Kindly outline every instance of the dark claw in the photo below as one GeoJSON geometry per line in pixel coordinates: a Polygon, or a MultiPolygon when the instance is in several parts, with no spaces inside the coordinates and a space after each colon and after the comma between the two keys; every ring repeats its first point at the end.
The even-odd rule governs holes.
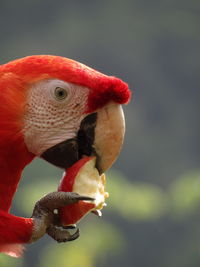
{"type": "Polygon", "coordinates": [[[77,198],[77,201],[83,200],[88,201],[93,201],[96,199],[86,196],[77,196],[76,200],[77,198]]]}
{"type": "Polygon", "coordinates": [[[39,209],[43,209],[52,211],[61,207],[63,207],[70,204],[76,203],[81,200],[90,201],[94,201],[94,198],[93,198],[86,196],[82,196],[76,193],[72,192],[65,192],[59,191],[61,192],[53,192],[48,194],[39,200],[36,204],[36,208],[39,209]]]}
{"type": "Polygon", "coordinates": [[[76,239],[80,236],[80,232],[78,227],[76,231],[76,232],[68,238],[69,239],[65,241],[72,241],[76,239]]]}
{"type": "Polygon", "coordinates": [[[76,229],[76,225],[75,224],[73,225],[63,226],[63,229],[76,229]]]}
{"type": "Polygon", "coordinates": [[[99,210],[94,210],[90,212],[96,215],[96,216],[101,217],[102,215],[101,211],[99,210]]]}
{"type": "Polygon", "coordinates": [[[79,229],[77,229],[75,233],[71,235],[66,229],[62,227],[58,227],[54,225],[51,225],[51,226],[47,228],[47,234],[50,236],[59,243],[63,242],[72,241],[78,238],[79,236],[79,229]]]}

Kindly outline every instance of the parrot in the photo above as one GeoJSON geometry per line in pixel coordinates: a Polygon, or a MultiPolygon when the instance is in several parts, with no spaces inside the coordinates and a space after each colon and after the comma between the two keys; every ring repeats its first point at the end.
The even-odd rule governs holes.
{"type": "Polygon", "coordinates": [[[17,190],[22,173],[25,167],[32,162],[34,158],[38,157],[56,166],[66,170],[85,157],[95,156],[97,168],[100,174],[109,169],[118,156],[123,142],[125,125],[124,115],[121,104],[128,104],[131,94],[128,84],[116,77],[106,75],[77,61],[64,57],[52,55],[31,55],[0,65],[0,252],[13,257],[18,257],[22,255],[25,245],[36,241],[46,234],[58,242],[72,241],[79,236],[79,231],[71,235],[66,226],[59,225],[58,215],[53,211],[69,204],[77,203],[82,200],[93,201],[90,197],[80,195],[74,192],[66,192],[58,191],[49,193],[36,202],[31,217],[26,219],[9,213],[14,195],[17,190]]]}

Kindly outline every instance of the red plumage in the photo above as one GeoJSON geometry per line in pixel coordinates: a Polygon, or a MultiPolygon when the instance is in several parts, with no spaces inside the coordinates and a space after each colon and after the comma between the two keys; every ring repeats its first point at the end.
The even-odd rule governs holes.
{"type": "Polygon", "coordinates": [[[87,87],[91,89],[88,106],[88,111],[90,112],[101,107],[111,100],[120,104],[124,104],[128,102],[130,98],[130,91],[127,84],[121,80],[115,77],[105,75],[83,64],[73,60],[66,58],[57,56],[45,55],[39,56],[30,56],[20,59],[11,62],[4,65],[0,68],[0,72],[13,73],[18,76],[23,86],[44,78],[57,78],[68,82],[73,83],[87,87]]]}
{"type": "Polygon", "coordinates": [[[46,55],[31,56],[16,60],[0,66],[0,169],[1,173],[0,180],[0,251],[15,256],[20,254],[19,244],[28,242],[31,237],[33,229],[33,224],[32,219],[27,219],[14,216],[8,213],[10,208],[13,196],[17,188],[23,169],[35,157],[27,149],[24,143],[22,130],[23,128],[23,120],[24,108],[26,104],[26,95],[29,85],[34,82],[44,79],[55,78],[72,83],[87,87],[91,89],[89,95],[87,112],[91,112],[101,107],[111,100],[121,104],[127,103],[130,98],[130,91],[127,84],[117,78],[111,76],[107,76],[78,62],[62,57],[46,55]],[[12,244],[18,244],[15,246],[12,244]]]}

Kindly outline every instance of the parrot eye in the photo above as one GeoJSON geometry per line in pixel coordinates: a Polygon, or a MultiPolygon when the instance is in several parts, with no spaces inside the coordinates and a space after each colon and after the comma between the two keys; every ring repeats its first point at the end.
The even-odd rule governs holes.
{"type": "Polygon", "coordinates": [[[56,87],[54,93],[56,99],[59,100],[64,100],[68,95],[68,91],[67,93],[66,89],[60,87],[56,87]]]}

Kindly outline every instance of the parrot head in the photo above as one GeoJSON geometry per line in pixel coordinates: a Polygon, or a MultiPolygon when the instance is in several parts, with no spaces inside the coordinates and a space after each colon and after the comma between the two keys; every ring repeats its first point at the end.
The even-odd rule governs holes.
{"type": "Polygon", "coordinates": [[[21,150],[34,156],[38,156],[59,167],[66,169],[70,167],[85,156],[95,156],[97,159],[97,167],[100,173],[106,172],[116,159],[120,151],[124,137],[125,125],[123,113],[121,106],[129,101],[130,97],[130,91],[127,84],[117,78],[105,75],[78,62],[63,57],[46,55],[40,56],[31,56],[15,60],[0,66],[0,81],[1,95],[0,118],[0,141],[1,145],[10,143],[11,150],[17,142],[22,148],[21,150]]]}

